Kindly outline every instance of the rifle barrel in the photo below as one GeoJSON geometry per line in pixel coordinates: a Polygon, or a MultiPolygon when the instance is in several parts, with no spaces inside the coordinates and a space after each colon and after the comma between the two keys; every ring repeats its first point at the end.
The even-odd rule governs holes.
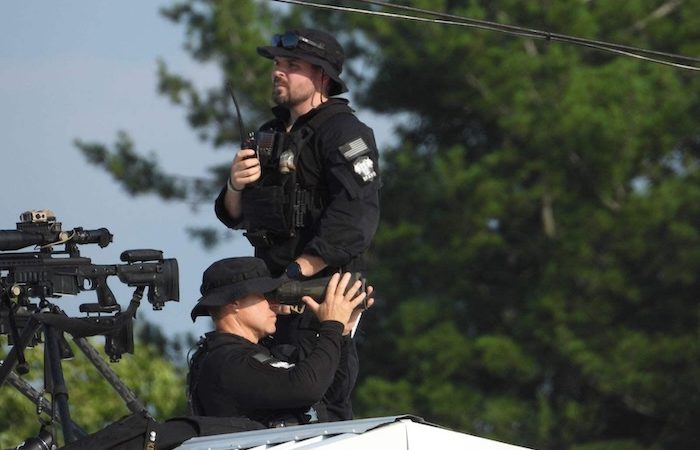
{"type": "Polygon", "coordinates": [[[42,234],[22,231],[8,230],[0,230],[0,251],[13,250],[17,250],[32,245],[38,245],[42,244],[44,238],[42,234]]]}

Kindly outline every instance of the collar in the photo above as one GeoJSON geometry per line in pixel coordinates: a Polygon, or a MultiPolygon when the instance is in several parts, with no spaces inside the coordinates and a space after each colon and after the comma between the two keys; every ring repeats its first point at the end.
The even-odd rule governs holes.
{"type": "Polygon", "coordinates": [[[217,331],[212,331],[205,334],[206,339],[208,348],[210,351],[215,349],[219,347],[231,344],[246,344],[252,346],[257,346],[257,345],[242,337],[235,334],[225,332],[217,331]]]}
{"type": "MultiPolygon", "coordinates": [[[[297,119],[291,131],[294,131],[306,123],[320,111],[332,105],[340,104],[349,105],[349,100],[342,98],[338,98],[332,97],[319,106],[312,109],[308,112],[297,119]]],[[[288,122],[290,115],[289,111],[287,108],[280,106],[274,106],[271,110],[275,117],[284,124],[288,122]]]]}

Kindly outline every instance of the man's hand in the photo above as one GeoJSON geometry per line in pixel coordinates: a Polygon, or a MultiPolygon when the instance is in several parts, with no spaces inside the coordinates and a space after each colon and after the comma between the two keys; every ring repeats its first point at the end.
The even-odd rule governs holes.
{"type": "Polygon", "coordinates": [[[261,177],[261,169],[259,161],[255,156],[255,151],[251,149],[242,149],[237,152],[230,170],[230,179],[232,187],[239,192],[244,189],[246,185],[256,181],[261,177]]]}
{"type": "Polygon", "coordinates": [[[337,273],[332,276],[327,287],[324,302],[320,304],[307,295],[301,299],[316,315],[321,322],[331,320],[341,322],[345,328],[351,321],[353,311],[361,305],[367,295],[365,292],[359,292],[362,285],[361,281],[357,280],[353,285],[348,288],[348,283],[353,275],[348,272],[342,275],[337,273]]]}

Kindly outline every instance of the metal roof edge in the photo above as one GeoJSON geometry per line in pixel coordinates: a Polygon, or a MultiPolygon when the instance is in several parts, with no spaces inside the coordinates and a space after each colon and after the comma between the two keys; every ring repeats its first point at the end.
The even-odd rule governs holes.
{"type": "Polygon", "coordinates": [[[404,420],[444,428],[426,422],[418,416],[406,415],[398,415],[373,418],[357,419],[348,421],[330,422],[248,431],[191,438],[183,443],[177,450],[195,450],[204,448],[211,449],[244,449],[264,445],[272,445],[292,441],[297,441],[318,436],[329,436],[348,433],[361,434],[376,428],[404,420]]]}

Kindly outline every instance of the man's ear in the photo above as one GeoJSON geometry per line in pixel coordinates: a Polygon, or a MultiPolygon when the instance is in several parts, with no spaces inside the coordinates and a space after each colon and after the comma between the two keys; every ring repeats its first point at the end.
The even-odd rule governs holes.
{"type": "Polygon", "coordinates": [[[238,300],[231,302],[223,306],[224,310],[228,313],[235,313],[240,307],[240,303],[238,300]]]}

